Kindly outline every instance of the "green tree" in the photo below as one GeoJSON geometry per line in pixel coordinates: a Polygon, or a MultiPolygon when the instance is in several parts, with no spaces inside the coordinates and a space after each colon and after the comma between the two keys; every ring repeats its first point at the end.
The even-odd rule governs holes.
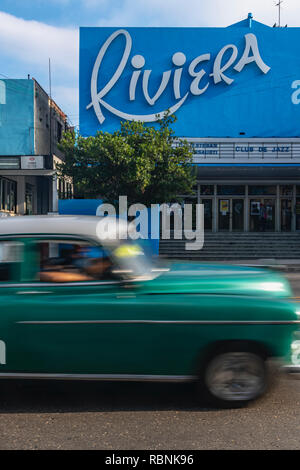
{"type": "Polygon", "coordinates": [[[179,194],[192,194],[196,178],[195,168],[192,164],[192,154],[190,146],[187,141],[175,138],[171,125],[176,121],[175,116],[167,115],[159,121],[159,127],[147,126],[141,122],[122,122],[120,130],[110,133],[99,131],[96,135],[85,138],[70,132],[65,133],[60,144],[60,149],[65,153],[65,161],[57,167],[59,176],[67,176],[72,178],[75,186],[75,197],[92,198],[101,198],[106,202],[115,203],[121,195],[127,195],[129,204],[140,202],[148,206],[156,203],[171,202],[177,199],[179,194]]]}

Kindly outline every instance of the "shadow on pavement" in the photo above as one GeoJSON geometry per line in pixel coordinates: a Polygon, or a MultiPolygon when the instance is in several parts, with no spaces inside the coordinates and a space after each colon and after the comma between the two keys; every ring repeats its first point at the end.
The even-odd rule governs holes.
{"type": "MultiPolygon", "coordinates": [[[[50,413],[136,411],[216,411],[207,405],[201,396],[197,395],[195,383],[110,382],[88,381],[19,380],[0,380],[0,414],[11,413],[50,413]]],[[[267,399],[272,390],[258,401],[267,399]]],[[[253,404],[247,406],[256,406],[253,404]]]]}

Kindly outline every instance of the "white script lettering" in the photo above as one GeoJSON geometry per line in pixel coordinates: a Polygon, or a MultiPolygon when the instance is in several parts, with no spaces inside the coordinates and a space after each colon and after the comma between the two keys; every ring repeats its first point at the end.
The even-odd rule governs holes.
{"type": "MultiPolygon", "coordinates": [[[[114,115],[126,120],[148,122],[153,122],[163,117],[168,110],[172,115],[183,105],[189,95],[199,96],[206,92],[210,84],[208,79],[206,84],[201,88],[200,83],[207,73],[204,69],[196,70],[200,63],[211,61],[211,54],[203,54],[193,59],[188,67],[188,73],[192,80],[189,88],[182,97],[181,90],[182,86],[181,82],[183,67],[187,61],[184,53],[179,51],[172,56],[172,62],[175,67],[174,74],[172,69],[162,72],[160,84],[151,98],[149,91],[149,83],[151,79],[152,70],[148,69],[142,70],[146,63],[145,58],[141,55],[134,55],[131,60],[132,72],[129,85],[129,101],[135,101],[137,88],[141,79],[141,89],[146,102],[153,107],[171,83],[176,102],[167,109],[154,113],[146,114],[129,114],[110,105],[104,98],[120,79],[128,63],[132,47],[132,39],[127,30],[119,29],[112,34],[103,44],[98,54],[93,68],[90,87],[91,95],[91,101],[85,109],[93,108],[101,125],[105,119],[102,108],[106,109],[114,115]],[[122,57],[118,66],[104,87],[98,92],[98,79],[103,59],[113,41],[120,36],[125,36],[125,45],[122,57]]],[[[216,85],[223,82],[231,86],[235,80],[224,74],[235,62],[238,56],[238,48],[231,44],[223,47],[217,55],[213,65],[213,71],[210,75],[216,85]],[[225,64],[222,64],[225,53],[231,49],[231,55],[225,64]]],[[[271,68],[263,62],[259,50],[256,35],[252,34],[245,34],[245,49],[238,63],[232,68],[240,73],[246,65],[253,63],[266,75],[271,68]]]]}

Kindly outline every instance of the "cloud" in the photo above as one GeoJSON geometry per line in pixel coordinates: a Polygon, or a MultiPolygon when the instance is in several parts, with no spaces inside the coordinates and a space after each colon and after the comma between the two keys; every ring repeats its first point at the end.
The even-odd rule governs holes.
{"type": "Polygon", "coordinates": [[[4,76],[10,75],[9,78],[25,77],[28,72],[49,92],[48,69],[48,62],[51,58],[52,94],[54,99],[64,112],[70,116],[72,123],[78,124],[78,86],[79,60],[78,56],[79,42],[78,30],[51,26],[41,22],[25,20],[0,11],[0,60],[2,64],[0,72],[4,76]]]}
{"type": "Polygon", "coordinates": [[[61,68],[67,74],[78,74],[78,33],[77,29],[70,29],[51,26],[44,23],[32,20],[28,21],[0,11],[0,54],[27,64],[27,71],[31,64],[45,67],[49,58],[56,66],[61,68]]]}
{"type": "MultiPolygon", "coordinates": [[[[107,16],[98,21],[99,26],[116,26],[120,25],[133,26],[187,26],[197,27],[206,26],[227,26],[246,18],[249,12],[252,12],[256,20],[272,26],[278,19],[278,8],[276,8],[274,0],[178,0],[124,0],[116,6],[110,8],[107,16]]],[[[291,26],[299,26],[299,0],[286,0],[283,2],[281,15],[282,23],[291,26]]]]}

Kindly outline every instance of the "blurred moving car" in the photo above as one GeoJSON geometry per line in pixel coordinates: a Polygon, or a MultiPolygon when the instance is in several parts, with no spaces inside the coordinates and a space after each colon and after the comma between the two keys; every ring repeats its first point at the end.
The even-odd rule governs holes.
{"type": "Polygon", "coordinates": [[[154,265],[135,241],[126,238],[127,224],[115,219],[110,219],[110,230],[115,229],[114,237],[105,237],[99,228],[100,218],[80,216],[27,216],[0,220],[0,284],[1,306],[0,331],[0,378],[32,378],[124,380],[197,381],[199,393],[219,406],[244,404],[259,397],[267,389],[267,358],[294,358],[294,367],[297,357],[295,334],[299,330],[300,317],[295,304],[290,300],[291,290],[287,281],[277,273],[247,267],[217,266],[192,263],[173,264],[168,269],[154,265]]]}

